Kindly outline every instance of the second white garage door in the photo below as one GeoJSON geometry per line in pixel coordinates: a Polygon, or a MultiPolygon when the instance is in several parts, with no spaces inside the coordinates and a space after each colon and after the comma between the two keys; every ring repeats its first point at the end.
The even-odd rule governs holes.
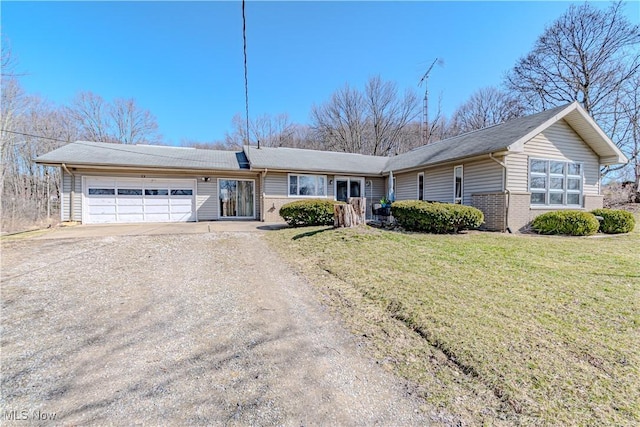
{"type": "Polygon", "coordinates": [[[83,192],[83,223],[129,223],[152,222],[180,222],[195,221],[195,180],[191,179],[116,178],[98,177],[85,177],[83,192]]]}

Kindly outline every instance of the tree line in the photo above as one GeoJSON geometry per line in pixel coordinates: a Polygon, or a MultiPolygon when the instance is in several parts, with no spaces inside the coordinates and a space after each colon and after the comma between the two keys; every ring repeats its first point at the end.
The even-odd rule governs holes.
{"type": "MultiPolygon", "coordinates": [[[[334,92],[327,100],[312,107],[308,124],[293,123],[287,114],[266,114],[250,119],[248,131],[243,116],[238,113],[232,120],[231,129],[222,140],[212,141],[183,140],[180,145],[216,149],[238,149],[247,143],[265,146],[307,148],[387,156],[402,153],[428,142],[433,142],[577,100],[630,159],[630,165],[605,168],[602,173],[635,182],[636,191],[640,186],[640,28],[623,15],[623,2],[616,2],[603,11],[589,4],[571,5],[565,13],[546,27],[530,51],[505,74],[501,87],[486,87],[475,92],[448,117],[441,113],[440,102],[428,108],[434,111],[423,133],[421,98],[414,89],[401,91],[395,83],[373,75],[361,89],[347,84],[334,92]]],[[[14,56],[3,37],[2,53],[1,142],[2,169],[0,179],[3,230],[44,220],[59,191],[59,171],[34,165],[34,158],[70,141],[87,140],[128,144],[165,142],[158,131],[157,120],[150,111],[139,106],[134,99],[106,100],[93,92],[80,92],[67,106],[56,106],[39,96],[27,94],[21,87],[14,56]]]]}

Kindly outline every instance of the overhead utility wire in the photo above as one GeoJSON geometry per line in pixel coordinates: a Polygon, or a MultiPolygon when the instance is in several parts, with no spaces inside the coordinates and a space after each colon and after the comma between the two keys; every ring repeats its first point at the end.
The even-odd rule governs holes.
{"type": "MultiPolygon", "coordinates": [[[[245,4],[245,0],[242,0],[242,11],[243,33],[243,44],[244,66],[245,99],[246,126],[246,143],[248,147],[250,142],[249,127],[249,106],[248,83],[247,51],[246,26],[245,4]]],[[[258,148],[260,148],[260,142],[258,139],[258,148]]]]}
{"type": "Polygon", "coordinates": [[[26,133],[7,130],[1,130],[0,132],[4,132],[23,136],[31,137],[35,138],[44,139],[61,142],[69,143],[72,141],[54,138],[31,134],[26,133]]]}

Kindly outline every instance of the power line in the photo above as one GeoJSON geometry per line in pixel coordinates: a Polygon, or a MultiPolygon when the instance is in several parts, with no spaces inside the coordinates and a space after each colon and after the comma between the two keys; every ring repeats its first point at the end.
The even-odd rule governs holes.
{"type": "Polygon", "coordinates": [[[24,136],[31,137],[35,138],[44,139],[60,142],[70,143],[71,141],[68,140],[64,140],[56,138],[48,137],[26,133],[14,131],[6,130],[1,130],[1,132],[3,132],[24,136]]]}
{"type": "MultiPolygon", "coordinates": [[[[245,99],[246,126],[246,141],[248,147],[249,145],[249,106],[248,83],[247,51],[246,26],[245,4],[245,0],[242,0],[242,10],[243,32],[243,44],[244,66],[245,99]]],[[[258,139],[258,149],[260,144],[258,139]]]]}

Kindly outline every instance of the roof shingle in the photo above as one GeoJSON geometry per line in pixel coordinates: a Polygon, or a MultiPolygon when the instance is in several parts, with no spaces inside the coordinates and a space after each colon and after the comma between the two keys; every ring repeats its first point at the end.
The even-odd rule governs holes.
{"type": "Polygon", "coordinates": [[[51,164],[58,164],[65,163],[77,165],[109,166],[145,167],[160,168],[210,170],[216,169],[229,170],[249,169],[249,165],[244,152],[214,150],[148,145],[130,145],[82,141],[77,141],[63,146],[36,159],[36,163],[51,164]]]}

